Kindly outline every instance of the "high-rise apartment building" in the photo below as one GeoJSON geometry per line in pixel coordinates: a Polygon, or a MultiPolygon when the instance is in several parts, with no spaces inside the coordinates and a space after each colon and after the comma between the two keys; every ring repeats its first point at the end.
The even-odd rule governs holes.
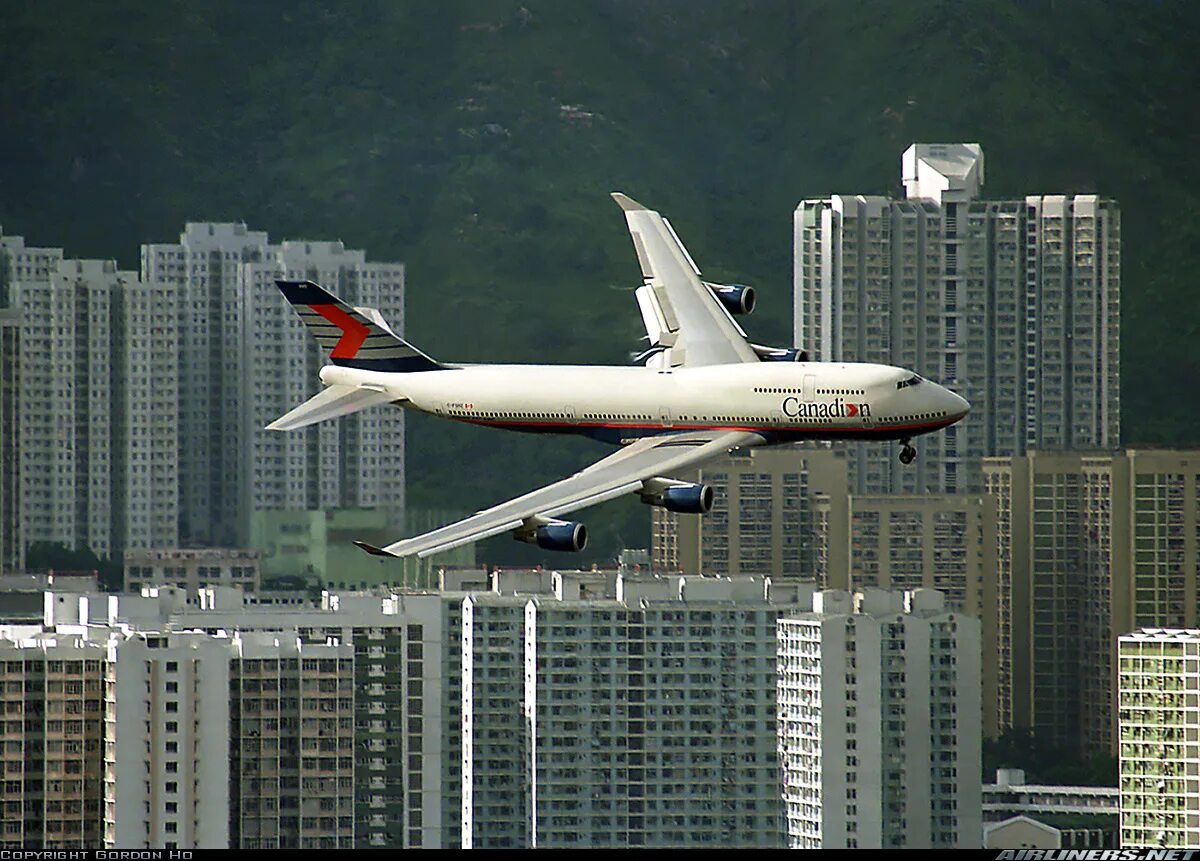
{"type": "Polygon", "coordinates": [[[112,261],[55,259],[43,254],[44,266],[23,267],[28,273],[9,282],[8,296],[17,314],[17,441],[24,543],[54,542],[70,548],[89,548],[104,558],[121,552],[125,547],[177,543],[176,417],[174,413],[176,361],[172,323],[153,317],[157,301],[169,304],[169,296],[158,285],[140,282],[136,273],[120,271],[112,261]]]}
{"type": "MultiPolygon", "coordinates": [[[[920,495],[818,497],[815,505],[816,587],[849,591],[935,589],[942,594],[947,608],[980,620],[983,655],[996,654],[997,620],[995,587],[997,542],[995,502],[988,495],[934,494],[920,495]]],[[[996,711],[998,670],[995,660],[985,660],[982,669],[982,712],[985,738],[995,737],[999,731],[996,711]]]]}
{"type": "MultiPolygon", "coordinates": [[[[304,643],[294,636],[259,632],[235,637],[228,703],[230,718],[230,845],[249,849],[266,848],[331,849],[354,847],[356,834],[355,735],[355,699],[356,677],[353,645],[333,638],[322,644],[304,643]]],[[[365,740],[369,752],[375,752],[376,740],[365,740]]]]}
{"type": "Polygon", "coordinates": [[[529,790],[527,770],[522,766],[527,757],[527,730],[524,719],[524,646],[525,606],[529,598],[484,593],[466,596],[462,611],[462,848],[514,849],[529,846],[527,798],[529,790]]]}
{"type": "Polygon", "coordinates": [[[404,502],[403,411],[391,406],[366,411],[288,433],[264,431],[266,425],[322,389],[317,374],[327,358],[274,284],[276,277],[308,278],[322,284],[353,305],[375,308],[398,335],[404,332],[404,266],[399,263],[367,263],[364,251],[346,249],[341,242],[286,241],[268,247],[266,261],[244,265],[245,321],[249,335],[245,346],[245,404],[249,426],[250,483],[247,502],[250,511],[288,509],[381,508],[392,512],[394,524],[399,524],[404,502]],[[278,332],[279,338],[269,341],[254,338],[254,332],[278,332]]]}
{"type": "Polygon", "coordinates": [[[230,845],[230,826],[239,820],[238,811],[230,806],[230,778],[242,751],[231,743],[231,703],[241,688],[231,685],[231,640],[227,637],[212,637],[202,633],[111,630],[96,638],[106,645],[103,737],[105,746],[103,845],[107,848],[134,849],[157,848],[223,848],[230,845]]]}
{"type": "Polygon", "coordinates": [[[5,236],[0,229],[0,550],[0,569],[23,570],[27,540],[25,532],[27,517],[25,510],[21,468],[22,411],[20,351],[22,311],[12,295],[15,281],[47,283],[63,257],[63,249],[27,247],[21,236],[5,236]]]}
{"type": "Polygon", "coordinates": [[[140,282],[132,272],[127,274],[118,306],[119,322],[115,347],[121,365],[115,368],[120,408],[114,422],[115,458],[114,507],[121,519],[117,527],[125,550],[142,550],[158,546],[177,546],[179,539],[180,493],[179,471],[181,455],[179,413],[181,359],[178,320],[179,294],[172,286],[159,282],[140,282]]]}
{"type": "Polygon", "coordinates": [[[0,308],[14,307],[16,303],[12,295],[12,284],[17,281],[30,282],[44,282],[49,280],[64,256],[61,248],[28,247],[21,236],[5,236],[0,229],[0,308]]]}
{"type": "Polygon", "coordinates": [[[243,546],[249,541],[252,511],[284,509],[384,508],[399,520],[404,505],[403,418],[399,410],[386,407],[288,433],[267,432],[264,426],[319,391],[318,371],[326,358],[274,286],[275,278],[314,279],[355,305],[374,307],[399,334],[403,331],[404,266],[399,263],[368,263],[364,251],[346,249],[341,242],[289,241],[271,245],[265,232],[248,230],[243,223],[187,223],[178,244],[151,244],[142,246],[142,277],[170,285],[178,292],[181,366],[179,403],[182,539],[187,543],[243,546]]]}
{"type": "Polygon", "coordinates": [[[90,643],[77,636],[44,635],[38,627],[14,639],[0,639],[0,841],[7,849],[85,849],[101,845],[106,781],[104,715],[107,655],[101,644],[90,643]]]}
{"type": "MultiPolygon", "coordinates": [[[[247,230],[244,224],[188,223],[177,244],[151,244],[141,246],[141,274],[144,279],[172,285],[177,290],[180,363],[178,416],[179,420],[181,539],[187,545],[210,543],[244,547],[245,541],[236,540],[246,472],[245,450],[248,419],[241,410],[245,374],[246,300],[242,287],[241,264],[262,261],[267,257],[267,233],[247,230]]],[[[256,332],[259,342],[276,343],[280,332],[256,332]]]]}
{"type": "MultiPolygon", "coordinates": [[[[20,322],[19,312],[14,309],[0,307],[0,572],[24,570],[25,551],[23,506],[20,490],[19,352],[20,322]]],[[[4,266],[5,258],[0,252],[0,266],[4,266]]]]}
{"type": "Polygon", "coordinates": [[[985,484],[997,502],[997,653],[1000,667],[997,690],[1000,727],[1032,728],[1042,738],[1089,753],[1115,750],[1117,673],[1114,663],[1118,636],[1141,627],[1195,627],[1200,621],[1200,450],[1128,450],[1116,453],[1032,452],[1025,457],[986,459],[983,468],[985,484]]]}
{"type": "Polygon", "coordinates": [[[1200,714],[1196,707],[1200,681],[1200,630],[1147,628],[1119,637],[1119,698],[1120,844],[1123,848],[1188,848],[1200,845],[1200,714]]]}
{"type": "Polygon", "coordinates": [[[106,557],[119,542],[114,505],[114,418],[120,409],[114,364],[118,361],[113,349],[116,294],[133,274],[118,271],[112,261],[58,261],[45,280],[16,280],[10,284],[10,297],[21,313],[19,401],[21,496],[26,520],[25,541],[61,543],[70,548],[87,547],[106,557]]]}
{"type": "MultiPolygon", "coordinates": [[[[170,630],[238,631],[245,635],[263,633],[298,639],[305,648],[336,643],[353,647],[354,803],[354,846],[433,848],[459,845],[462,759],[461,628],[463,593],[414,593],[384,598],[352,595],[328,596],[320,608],[251,608],[241,591],[212,589],[201,597],[201,609],[183,603],[184,590],[161,589],[151,596],[120,596],[113,619],[138,628],[165,627],[170,630]]],[[[274,837],[262,832],[254,837],[264,849],[274,837]]],[[[345,718],[340,695],[335,717],[345,718]]],[[[338,818],[346,815],[338,801],[338,818]]],[[[345,833],[332,835],[343,841],[345,833]]]]}
{"type": "Polygon", "coordinates": [[[714,509],[704,516],[678,514],[652,507],[652,568],[655,572],[741,576],[772,577],[775,581],[814,578],[815,556],[813,499],[818,492],[843,499],[848,491],[845,452],[824,448],[788,447],[740,451],[709,462],[681,479],[709,484],[714,490],[714,509]]]}
{"type": "Polygon", "coordinates": [[[801,201],[794,215],[794,342],[821,361],[866,361],[905,366],[946,385],[972,402],[972,413],[956,426],[915,440],[921,456],[910,466],[900,464],[890,446],[852,444],[849,463],[854,489],[860,493],[979,491],[978,460],[987,455],[1019,455],[1036,448],[1110,448],[1119,445],[1119,348],[1120,216],[1116,202],[1091,195],[1044,195],[1004,201],[980,200],[985,161],[979,144],[913,144],[903,155],[904,200],[858,194],[801,201]]]}
{"type": "Polygon", "coordinates": [[[781,811],[774,700],[776,618],[801,604],[812,591],[783,586],[774,598],[761,579],[680,577],[641,582],[621,579],[615,599],[574,601],[533,598],[525,608],[525,716],[527,723],[527,798],[531,845],[540,848],[595,847],[778,847],[781,811]]]}
{"type": "Polygon", "coordinates": [[[27,545],[41,541],[94,550],[100,556],[118,555],[124,548],[178,542],[177,425],[178,357],[173,291],[119,270],[111,260],[65,260],[61,249],[26,247],[21,237],[0,237],[0,288],[6,308],[0,312],[0,420],[6,424],[0,447],[0,481],[9,490],[0,513],[0,564],[21,568],[27,545]]]}
{"type": "Polygon", "coordinates": [[[818,591],[811,610],[778,621],[778,744],[783,783],[786,845],[793,848],[964,848],[978,846],[981,834],[980,645],[979,621],[947,610],[940,595],[931,589],[899,594],[870,589],[857,597],[842,591],[818,591]]]}
{"type": "Polygon", "coordinates": [[[265,432],[265,425],[317,392],[323,355],[274,286],[274,278],[313,278],[351,301],[375,308],[400,332],[403,320],[404,265],[367,263],[364,252],[345,249],[340,242],[286,241],[277,245],[241,224],[188,223],[178,245],[143,245],[141,275],[120,271],[111,260],[64,260],[62,249],[28,248],[21,237],[0,237],[0,420],[9,429],[0,440],[0,482],[16,490],[0,509],[0,565],[20,568],[28,543],[51,542],[115,557],[126,549],[205,544],[246,546],[253,511],[380,508],[399,524],[404,503],[403,420],[398,409],[382,408],[288,434],[265,432]]]}
{"type": "MultiPolygon", "coordinates": [[[[101,682],[103,713],[92,722],[103,753],[106,806],[94,805],[88,826],[108,848],[299,847],[360,847],[435,848],[460,844],[462,749],[461,608],[464,594],[416,593],[386,597],[330,596],[322,607],[255,606],[239,590],[215,588],[202,592],[199,605],[186,603],[186,590],[165,587],[134,596],[54,595],[44,617],[76,651],[91,646],[104,664],[88,668],[101,682]]],[[[15,820],[40,821],[41,761],[37,762],[37,784],[7,783],[15,844],[27,829],[15,820]]],[[[0,627],[0,653],[28,663],[37,650],[42,626],[0,627]]],[[[0,728],[11,732],[10,759],[32,758],[29,736],[0,720],[0,728]]],[[[8,709],[36,716],[38,733],[45,728],[45,705],[8,709]]],[[[0,670],[17,669],[0,659],[0,670]]],[[[70,723],[68,733],[85,729],[70,723]]]]}
{"type": "MultiPolygon", "coordinates": [[[[383,596],[327,594],[319,606],[261,605],[235,588],[209,587],[190,600],[184,588],[150,586],[140,595],[55,594],[46,600],[44,624],[98,655],[93,674],[103,682],[104,720],[95,722],[104,749],[105,805],[93,811],[107,848],[277,847],[778,846],[782,818],[775,721],[777,618],[812,608],[812,586],[751,578],[657,577],[556,573],[506,578],[488,593],[406,592],[383,596]]],[[[24,662],[43,626],[0,626],[0,642],[24,662]]]]}

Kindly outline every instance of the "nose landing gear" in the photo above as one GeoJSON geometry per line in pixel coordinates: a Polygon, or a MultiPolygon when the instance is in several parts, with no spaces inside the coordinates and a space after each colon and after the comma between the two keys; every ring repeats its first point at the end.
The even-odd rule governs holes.
{"type": "Polygon", "coordinates": [[[917,456],[917,452],[908,439],[902,440],[902,447],[899,456],[900,463],[907,465],[913,462],[917,456]]]}

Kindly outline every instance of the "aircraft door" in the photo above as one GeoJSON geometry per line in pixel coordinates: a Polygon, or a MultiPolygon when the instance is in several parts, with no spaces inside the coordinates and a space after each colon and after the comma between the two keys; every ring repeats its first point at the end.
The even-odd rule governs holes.
{"type": "Polygon", "coordinates": [[[671,411],[665,408],[661,410],[660,417],[660,421],[663,427],[673,427],[673,417],[671,411]]]}
{"type": "Polygon", "coordinates": [[[815,375],[804,375],[803,380],[801,399],[805,401],[811,401],[816,399],[816,379],[815,375]]]}

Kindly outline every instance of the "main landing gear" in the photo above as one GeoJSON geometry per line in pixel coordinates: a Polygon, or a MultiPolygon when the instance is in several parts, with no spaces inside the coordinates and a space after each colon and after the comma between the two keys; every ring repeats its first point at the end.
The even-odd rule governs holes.
{"type": "Polygon", "coordinates": [[[911,464],[917,455],[917,451],[911,444],[910,440],[906,439],[901,441],[902,447],[899,456],[901,463],[906,465],[911,464]]]}

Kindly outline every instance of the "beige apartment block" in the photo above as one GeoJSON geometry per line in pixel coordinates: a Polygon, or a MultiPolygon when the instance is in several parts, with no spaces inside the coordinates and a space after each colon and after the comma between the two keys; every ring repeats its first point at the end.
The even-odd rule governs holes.
{"type": "Polygon", "coordinates": [[[986,495],[934,494],[930,495],[844,496],[818,496],[815,507],[816,579],[818,588],[854,591],[877,589],[900,591],[924,588],[939,590],[948,608],[980,620],[982,627],[982,681],[984,736],[990,738],[998,735],[998,716],[994,705],[998,686],[996,590],[996,511],[994,499],[986,495]]]}
{"type": "Polygon", "coordinates": [[[705,464],[703,468],[679,478],[711,485],[716,493],[713,510],[705,515],[676,514],[657,507],[652,510],[652,571],[668,573],[771,577],[777,580],[812,580],[814,576],[814,496],[819,493],[844,498],[847,486],[845,453],[827,448],[785,447],[740,451],[705,464]]]}
{"type": "Polygon", "coordinates": [[[1020,458],[988,458],[983,465],[985,484],[997,501],[997,626],[1000,667],[997,708],[1002,726],[1030,728],[1058,744],[1079,746],[1084,752],[1116,750],[1117,677],[1115,662],[1117,637],[1141,627],[1192,627],[1200,624],[1197,582],[1200,571],[1200,450],[1127,450],[1119,452],[1033,452],[1020,458]]]}
{"type": "Polygon", "coordinates": [[[0,845],[8,849],[87,849],[102,845],[105,778],[104,690],[107,656],[102,644],[90,643],[76,635],[45,634],[32,628],[16,639],[0,639],[0,832],[0,845]]]}
{"type": "Polygon", "coordinates": [[[1200,712],[1197,707],[1200,696],[1200,630],[1145,628],[1119,638],[1119,679],[1120,845],[1125,848],[1189,848],[1200,845],[1200,712]]]}

